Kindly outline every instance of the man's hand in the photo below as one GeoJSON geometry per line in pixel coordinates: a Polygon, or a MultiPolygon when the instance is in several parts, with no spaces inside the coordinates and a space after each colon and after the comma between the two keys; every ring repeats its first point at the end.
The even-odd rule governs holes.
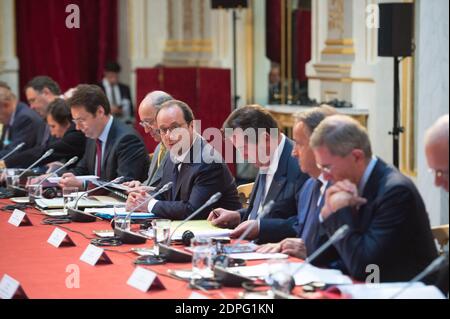
{"type": "Polygon", "coordinates": [[[80,189],[82,188],[83,184],[81,181],[79,181],[73,173],[65,173],[64,175],[63,173],[61,180],[60,179],[59,185],[61,188],[68,187],[76,187],[80,189]]]}
{"type": "Polygon", "coordinates": [[[274,253],[280,253],[281,251],[281,243],[271,243],[263,245],[262,245],[257,248],[256,251],[256,252],[265,254],[274,253]]]}
{"type": "Polygon", "coordinates": [[[306,259],[307,255],[306,248],[303,239],[295,238],[287,238],[280,242],[281,249],[281,253],[287,254],[301,259],[306,259]]]}
{"type": "Polygon", "coordinates": [[[325,203],[322,209],[321,214],[323,219],[327,219],[330,215],[341,209],[345,207],[358,207],[366,203],[367,201],[366,199],[359,196],[358,191],[356,185],[347,180],[345,180],[336,183],[327,190],[325,196],[325,203]]]}
{"type": "Polygon", "coordinates": [[[247,220],[249,221],[245,221],[237,226],[234,230],[234,231],[230,233],[230,238],[239,238],[243,233],[247,231],[248,228],[252,228],[251,229],[244,239],[251,240],[255,239],[258,237],[259,233],[259,225],[258,221],[254,220],[247,220]]]}
{"type": "Polygon", "coordinates": [[[213,225],[222,228],[233,228],[237,227],[240,223],[241,220],[239,212],[235,211],[226,210],[221,208],[217,208],[219,209],[214,209],[209,215],[207,220],[212,222],[213,225]]]}
{"type": "Polygon", "coordinates": [[[136,188],[140,186],[141,186],[142,183],[140,181],[134,180],[136,181],[130,181],[122,183],[122,185],[130,188],[136,188]]]}
{"type": "Polygon", "coordinates": [[[148,208],[146,204],[144,204],[144,202],[148,203],[152,198],[148,193],[144,192],[131,192],[128,196],[126,204],[126,210],[128,211],[147,212],[148,208]]]}

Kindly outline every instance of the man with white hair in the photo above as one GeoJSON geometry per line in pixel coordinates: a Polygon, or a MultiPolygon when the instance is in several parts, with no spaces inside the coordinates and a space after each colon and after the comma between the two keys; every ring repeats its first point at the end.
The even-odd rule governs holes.
{"type": "Polygon", "coordinates": [[[425,149],[427,161],[430,168],[434,173],[435,181],[435,185],[442,188],[447,192],[449,192],[449,115],[448,114],[439,118],[433,126],[428,129],[425,136],[425,149]]]}
{"type": "Polygon", "coordinates": [[[161,142],[161,137],[158,131],[156,121],[156,115],[161,105],[168,101],[174,99],[168,93],[161,91],[155,91],[148,93],[139,106],[138,113],[141,120],[139,124],[144,128],[146,134],[150,134],[155,141],[159,143],[155,149],[153,155],[150,165],[147,179],[142,184],[138,181],[125,182],[124,185],[133,188],[144,186],[145,187],[157,187],[160,183],[163,171],[164,164],[168,157],[167,147],[161,142]]]}

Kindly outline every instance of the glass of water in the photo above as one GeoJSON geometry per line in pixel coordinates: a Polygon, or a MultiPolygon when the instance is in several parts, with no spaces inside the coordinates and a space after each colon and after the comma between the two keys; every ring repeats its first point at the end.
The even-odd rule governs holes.
{"type": "Polygon", "coordinates": [[[286,260],[273,259],[268,261],[267,265],[268,269],[268,275],[265,281],[273,290],[280,291],[286,294],[290,294],[295,285],[295,282],[291,272],[296,268],[286,260]]]}
{"type": "Polygon", "coordinates": [[[170,232],[171,221],[167,219],[157,219],[152,222],[154,233],[154,242],[155,240],[154,250],[156,254],[159,254],[159,245],[157,244],[169,244],[170,232]]]}
{"type": "Polygon", "coordinates": [[[76,187],[64,187],[63,190],[64,209],[64,213],[67,214],[68,214],[68,207],[69,203],[73,202],[76,200],[78,193],[78,188],[76,187]]]}
{"type": "Polygon", "coordinates": [[[28,192],[28,195],[30,204],[35,204],[37,199],[41,199],[42,197],[42,185],[38,185],[30,184],[32,185],[27,185],[26,188],[28,192]]]}
{"type": "Polygon", "coordinates": [[[126,219],[127,215],[124,206],[114,205],[114,228],[129,231],[131,230],[131,217],[126,219]]]}
{"type": "Polygon", "coordinates": [[[6,185],[8,189],[12,189],[16,188],[20,186],[20,178],[19,178],[21,171],[17,169],[6,169],[6,185]]]}
{"type": "Polygon", "coordinates": [[[213,253],[214,249],[211,238],[203,237],[194,237],[191,241],[191,248],[193,253],[192,264],[192,272],[191,281],[195,283],[195,280],[205,278],[213,278],[213,253]]]}

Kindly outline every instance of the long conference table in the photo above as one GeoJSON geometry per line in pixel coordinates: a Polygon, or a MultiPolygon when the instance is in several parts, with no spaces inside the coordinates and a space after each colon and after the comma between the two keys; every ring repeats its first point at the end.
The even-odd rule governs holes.
{"type": "MultiPolygon", "coordinates": [[[[166,289],[151,288],[146,294],[126,284],[136,267],[134,261],[138,256],[129,250],[134,247],[146,247],[150,248],[153,244],[151,240],[141,245],[125,245],[114,247],[101,247],[108,249],[104,251],[111,260],[112,264],[92,266],[80,260],[80,257],[91,241],[83,236],[95,238],[94,230],[111,230],[110,222],[101,220],[91,223],[73,223],[62,225],[61,230],[66,231],[76,246],[57,248],[51,245],[47,241],[54,230],[59,225],[42,225],[42,220],[48,217],[38,210],[30,207],[23,210],[32,222],[32,226],[24,226],[16,227],[8,222],[12,211],[0,210],[0,279],[5,273],[19,281],[28,298],[36,299],[188,299],[195,292],[212,299],[236,299],[244,289],[238,288],[223,287],[218,290],[202,291],[190,289],[188,282],[173,278],[168,274],[168,270],[191,270],[191,263],[169,263],[161,265],[147,266],[139,266],[153,271],[166,289]],[[74,269],[79,270],[79,287],[68,287],[67,282],[73,280],[74,269]],[[76,232],[68,231],[66,227],[76,232]]],[[[14,203],[3,198],[0,202],[0,209],[14,203]]],[[[319,298],[329,298],[334,296],[319,292],[319,298]]],[[[246,265],[254,265],[262,262],[250,261],[246,265]]]]}

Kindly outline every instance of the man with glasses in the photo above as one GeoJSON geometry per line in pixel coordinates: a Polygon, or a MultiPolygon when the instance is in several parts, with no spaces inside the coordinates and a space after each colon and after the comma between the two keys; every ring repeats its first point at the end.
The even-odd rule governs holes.
{"type": "MultiPolygon", "coordinates": [[[[173,184],[172,188],[157,198],[153,198],[145,192],[133,192],[129,194],[126,208],[132,210],[140,205],[146,211],[153,213],[159,217],[175,220],[183,220],[203,205],[213,195],[218,192],[222,194],[221,199],[210,208],[221,207],[235,210],[241,207],[238,196],[235,182],[228,168],[220,154],[197,133],[194,128],[194,115],[188,105],[180,101],[173,100],[164,103],[158,111],[157,118],[158,131],[164,144],[169,149],[169,157],[164,166],[160,185],[164,185],[171,181],[173,184]],[[142,201],[148,201],[147,205],[141,205],[142,201]]],[[[208,209],[196,216],[198,220],[207,218],[208,209]]]]}
{"type": "Polygon", "coordinates": [[[313,132],[310,143],[318,165],[325,179],[333,183],[326,192],[324,205],[319,216],[324,231],[330,236],[343,225],[348,225],[351,229],[341,240],[334,245],[338,252],[348,273],[355,279],[364,281],[370,273],[366,272],[370,264],[378,267],[381,282],[402,281],[410,280],[424,269],[437,257],[437,253],[430,227],[429,219],[422,199],[413,182],[393,167],[372,155],[371,145],[366,130],[355,120],[347,116],[335,115],[324,120],[313,132]]]}
{"type": "Polygon", "coordinates": [[[156,121],[156,113],[163,103],[173,99],[170,95],[162,91],[153,91],[146,96],[141,103],[138,110],[139,116],[141,120],[139,124],[144,128],[146,134],[150,134],[155,141],[159,143],[155,148],[148,172],[147,179],[142,183],[138,180],[124,183],[124,185],[133,189],[140,187],[144,190],[148,190],[151,188],[155,188],[159,186],[161,179],[164,165],[168,157],[167,149],[161,141],[161,137],[158,132],[156,121]]]}
{"type": "Polygon", "coordinates": [[[110,105],[103,91],[97,85],[78,85],[71,98],[67,102],[71,109],[71,113],[77,130],[81,130],[88,139],[83,157],[72,171],[64,174],[60,182],[61,187],[72,186],[82,188],[84,184],[75,177],[79,175],[96,175],[102,180],[110,181],[122,175],[128,180],[144,180],[148,169],[149,161],[147,152],[144,143],[134,130],[111,116],[110,105]]]}

